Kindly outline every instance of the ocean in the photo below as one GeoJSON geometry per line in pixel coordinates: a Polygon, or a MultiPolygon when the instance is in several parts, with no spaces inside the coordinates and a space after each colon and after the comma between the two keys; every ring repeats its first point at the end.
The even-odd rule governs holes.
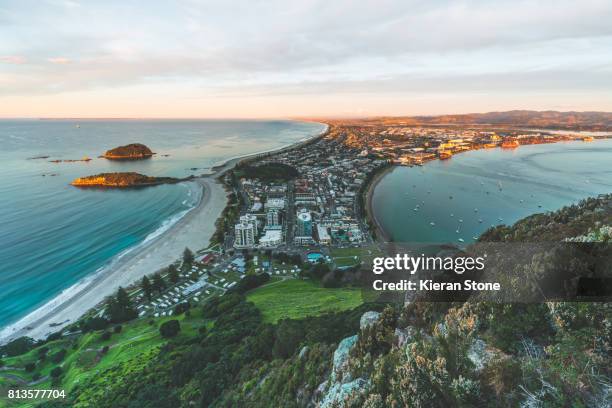
{"type": "Polygon", "coordinates": [[[192,174],[208,173],[211,167],[235,157],[282,147],[318,134],[326,128],[323,124],[289,121],[197,120],[0,120],[0,267],[0,329],[17,320],[58,295],[64,290],[104,267],[114,258],[161,233],[197,203],[200,192],[185,184],[163,185],[135,190],[79,189],[68,185],[74,178],[105,172],[133,171],[154,176],[185,177],[192,174]],[[149,160],[126,162],[109,161],[97,157],[110,148],[136,142],[145,144],[158,154],[149,160]],[[79,159],[85,156],[93,158],[91,162],[53,163],[49,160],[66,159],[79,159]]]}
{"type": "Polygon", "coordinates": [[[514,150],[496,149],[477,150],[454,155],[450,160],[429,162],[420,167],[396,167],[383,176],[373,192],[372,203],[374,215],[392,241],[427,244],[452,243],[457,245],[468,244],[491,226],[502,224],[511,224],[531,214],[556,210],[564,206],[575,203],[584,198],[612,192],[612,140],[608,139],[588,143],[580,141],[551,144],[521,146],[514,150]]]}

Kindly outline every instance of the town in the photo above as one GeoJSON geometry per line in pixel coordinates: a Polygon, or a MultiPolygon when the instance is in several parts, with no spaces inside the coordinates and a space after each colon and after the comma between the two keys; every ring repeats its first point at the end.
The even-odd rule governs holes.
{"type": "MultiPolygon", "coordinates": [[[[246,158],[220,176],[230,195],[228,205],[217,225],[217,230],[211,246],[186,255],[183,259],[150,277],[155,290],[144,290],[142,282],[130,289],[130,296],[136,301],[139,316],[169,316],[177,306],[191,302],[199,303],[233,289],[245,277],[266,273],[278,280],[293,279],[308,279],[314,265],[323,266],[326,273],[354,268],[369,262],[383,253],[375,224],[369,215],[367,197],[373,178],[395,165],[418,166],[432,160],[447,160],[457,154],[471,150],[493,148],[515,149],[523,145],[575,140],[592,141],[592,137],[516,129],[504,129],[479,126],[409,126],[397,119],[398,120],[328,121],[329,129],[321,136],[279,151],[246,158]]],[[[100,317],[106,312],[100,306],[96,312],[100,317]]]]}

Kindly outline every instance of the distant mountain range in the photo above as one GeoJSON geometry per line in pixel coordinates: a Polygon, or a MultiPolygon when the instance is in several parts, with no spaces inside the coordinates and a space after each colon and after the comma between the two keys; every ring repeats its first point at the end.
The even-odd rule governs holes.
{"type": "Polygon", "coordinates": [[[577,130],[606,131],[612,131],[612,112],[574,112],[515,110],[511,111],[429,116],[383,117],[358,119],[336,120],[344,123],[356,121],[361,123],[374,122],[387,124],[410,125],[487,125],[554,129],[577,130]]]}

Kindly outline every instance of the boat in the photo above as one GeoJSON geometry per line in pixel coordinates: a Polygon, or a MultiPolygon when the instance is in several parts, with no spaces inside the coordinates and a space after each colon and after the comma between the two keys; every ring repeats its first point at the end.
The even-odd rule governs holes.
{"type": "Polygon", "coordinates": [[[435,222],[430,222],[431,227],[432,226],[435,226],[435,222]]]}
{"type": "Polygon", "coordinates": [[[458,220],[460,221],[458,222],[463,223],[463,220],[461,219],[458,220]]]}
{"type": "Polygon", "coordinates": [[[476,208],[475,207],[474,212],[478,212],[478,209],[476,208]]]}
{"type": "Polygon", "coordinates": [[[76,128],[80,128],[80,124],[76,124],[75,127],[76,128]]]}
{"type": "Polygon", "coordinates": [[[590,136],[586,136],[581,139],[585,142],[591,142],[595,139],[594,138],[590,136]]]}
{"type": "Polygon", "coordinates": [[[459,233],[459,229],[458,230],[457,228],[456,233],[459,233]]]}
{"type": "Polygon", "coordinates": [[[459,237],[458,241],[463,243],[464,241],[465,243],[464,239],[460,238],[459,237]]]}
{"type": "Polygon", "coordinates": [[[484,221],[481,219],[479,219],[478,222],[481,223],[484,221]]]}
{"type": "Polygon", "coordinates": [[[454,214],[452,213],[449,215],[452,217],[454,217],[454,214]]]}

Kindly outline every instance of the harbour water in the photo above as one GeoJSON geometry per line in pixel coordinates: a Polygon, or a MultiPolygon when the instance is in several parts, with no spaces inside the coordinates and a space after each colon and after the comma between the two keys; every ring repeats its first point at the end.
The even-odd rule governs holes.
{"type": "Polygon", "coordinates": [[[396,242],[467,244],[491,226],[502,224],[511,224],[522,218],[535,213],[555,210],[588,197],[612,192],[612,139],[605,139],[588,143],[580,141],[551,144],[522,146],[516,149],[490,149],[473,151],[457,154],[451,160],[429,162],[421,167],[395,167],[380,180],[373,192],[372,206],[375,217],[390,239],[396,242]]]}
{"type": "Polygon", "coordinates": [[[322,124],[287,121],[241,121],[99,120],[83,121],[1,120],[0,125],[0,230],[0,328],[17,320],[77,282],[101,269],[114,258],[162,232],[189,210],[198,201],[200,192],[185,184],[163,185],[137,190],[113,190],[79,189],[68,185],[73,178],[105,172],[134,171],[149,175],[182,177],[209,172],[211,167],[234,157],[278,148],[318,134],[326,127],[322,124]],[[133,142],[144,143],[157,153],[152,159],[132,162],[114,162],[96,157],[111,148],[133,142]],[[87,162],[53,163],[49,160],[78,159],[88,155],[94,160],[87,162]]]}

